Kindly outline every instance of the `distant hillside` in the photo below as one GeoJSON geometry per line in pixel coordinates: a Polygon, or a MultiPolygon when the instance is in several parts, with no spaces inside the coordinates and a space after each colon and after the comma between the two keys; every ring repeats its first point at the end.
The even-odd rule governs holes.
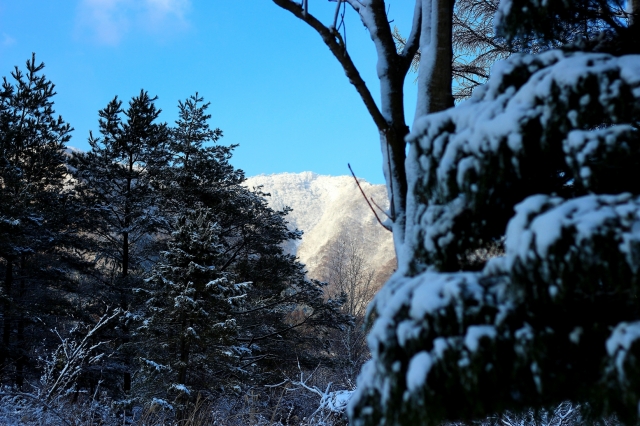
{"type": "MultiPolygon", "coordinates": [[[[295,253],[307,267],[309,276],[313,278],[322,279],[323,263],[330,245],[342,235],[348,234],[362,244],[365,256],[378,275],[378,281],[386,279],[395,267],[395,257],[391,233],[383,228],[377,221],[363,198],[351,176],[324,176],[310,172],[290,173],[254,176],[246,180],[247,187],[263,186],[263,191],[272,194],[268,198],[270,206],[279,210],[287,206],[293,209],[288,218],[290,225],[304,232],[302,240],[291,244],[287,248],[291,253],[295,253]]],[[[388,204],[385,185],[373,185],[361,180],[361,185],[366,194],[374,199],[378,205],[386,209],[388,204]]]]}

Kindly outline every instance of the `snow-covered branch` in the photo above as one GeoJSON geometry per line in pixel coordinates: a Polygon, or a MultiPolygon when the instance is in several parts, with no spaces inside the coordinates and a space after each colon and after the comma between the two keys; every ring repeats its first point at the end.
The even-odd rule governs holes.
{"type": "Polygon", "coordinates": [[[44,371],[41,380],[44,391],[44,399],[50,401],[75,384],[75,382],[82,370],[82,366],[87,362],[95,362],[99,360],[101,356],[95,357],[90,356],[101,346],[106,342],[101,342],[94,344],[90,343],[96,333],[117,317],[121,315],[121,310],[117,308],[111,312],[104,314],[95,325],[88,330],[80,342],[75,341],[68,338],[64,338],[55,330],[61,342],[57,349],[48,357],[40,360],[44,362],[44,371]],[[58,371],[61,362],[63,367],[58,371]]]}

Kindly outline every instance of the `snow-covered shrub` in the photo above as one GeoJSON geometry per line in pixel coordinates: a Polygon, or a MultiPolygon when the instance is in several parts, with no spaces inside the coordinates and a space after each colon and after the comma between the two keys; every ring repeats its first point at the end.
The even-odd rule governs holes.
{"type": "Polygon", "coordinates": [[[376,297],[369,310],[374,324],[369,339],[373,359],[364,366],[350,408],[353,424],[439,424],[444,421],[480,419],[494,413],[549,409],[569,400],[587,407],[594,417],[615,413],[630,425],[637,421],[640,396],[640,343],[640,312],[638,308],[640,251],[640,54],[619,55],[576,51],[551,50],[537,55],[517,54],[495,65],[487,85],[477,89],[469,100],[456,107],[419,118],[412,130],[407,164],[409,192],[406,241],[399,249],[405,262],[376,297]],[[477,250],[504,243],[505,255],[489,260],[480,271],[465,270],[468,258],[477,250]]]}
{"type": "Polygon", "coordinates": [[[311,383],[311,380],[318,369],[314,370],[305,380],[304,374],[298,362],[298,367],[300,375],[298,380],[288,379],[279,386],[286,384],[283,391],[283,397],[285,393],[293,395],[303,393],[315,395],[316,400],[319,399],[314,405],[315,407],[311,413],[307,413],[302,424],[310,426],[323,426],[338,425],[346,423],[346,408],[355,390],[343,389],[331,390],[333,383],[331,382],[327,383],[324,389],[311,383]]]}

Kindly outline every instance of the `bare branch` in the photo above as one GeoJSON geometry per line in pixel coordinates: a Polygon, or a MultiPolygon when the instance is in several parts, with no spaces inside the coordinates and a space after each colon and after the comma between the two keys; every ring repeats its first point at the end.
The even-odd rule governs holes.
{"type": "Polygon", "coordinates": [[[339,17],[339,11],[343,0],[338,0],[334,16],[333,24],[331,28],[331,29],[335,30],[337,25],[338,15],[339,17]]]}
{"type": "Polygon", "coordinates": [[[404,46],[400,54],[400,56],[403,60],[408,71],[409,67],[410,68],[419,49],[422,21],[422,15],[421,11],[422,5],[422,0],[416,0],[412,28],[408,38],[404,42],[404,46]]]}
{"type": "Polygon", "coordinates": [[[369,207],[373,213],[377,220],[380,225],[384,228],[389,231],[391,231],[391,229],[383,224],[383,222],[382,222],[373,208],[362,188],[351,167],[349,163],[348,165],[349,169],[358,187],[369,207]]]}
{"type": "MultiPolygon", "coordinates": [[[[272,0],[275,4],[290,12],[313,28],[321,37],[330,50],[342,66],[350,82],[353,84],[380,132],[388,128],[388,124],[380,111],[365,82],[360,75],[358,70],[350,57],[338,32],[325,26],[316,18],[311,14],[305,13],[301,5],[291,0],[272,0]]],[[[353,6],[352,1],[348,2],[353,6]]]]}
{"type": "Polygon", "coordinates": [[[373,198],[374,197],[369,197],[369,198],[374,206],[379,210],[386,216],[391,220],[393,220],[393,218],[387,214],[385,210],[378,205],[373,198]]]}

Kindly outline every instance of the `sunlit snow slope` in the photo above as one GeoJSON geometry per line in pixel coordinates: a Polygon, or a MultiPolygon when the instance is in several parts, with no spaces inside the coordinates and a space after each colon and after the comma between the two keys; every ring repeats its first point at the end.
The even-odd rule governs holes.
{"type": "MultiPolygon", "coordinates": [[[[391,233],[381,226],[368,206],[351,176],[324,176],[309,172],[297,173],[289,173],[255,176],[246,180],[247,187],[263,186],[262,191],[272,194],[267,198],[272,208],[280,210],[287,206],[293,209],[288,218],[290,225],[304,232],[302,240],[291,244],[287,249],[296,254],[307,267],[310,277],[322,279],[318,272],[323,258],[329,245],[344,233],[348,233],[362,243],[364,253],[372,266],[381,273],[388,275],[395,265],[395,258],[391,233]]],[[[372,185],[365,181],[359,180],[364,192],[383,208],[388,207],[385,185],[372,185]]],[[[384,220],[384,215],[378,211],[379,216],[384,220]]]]}

